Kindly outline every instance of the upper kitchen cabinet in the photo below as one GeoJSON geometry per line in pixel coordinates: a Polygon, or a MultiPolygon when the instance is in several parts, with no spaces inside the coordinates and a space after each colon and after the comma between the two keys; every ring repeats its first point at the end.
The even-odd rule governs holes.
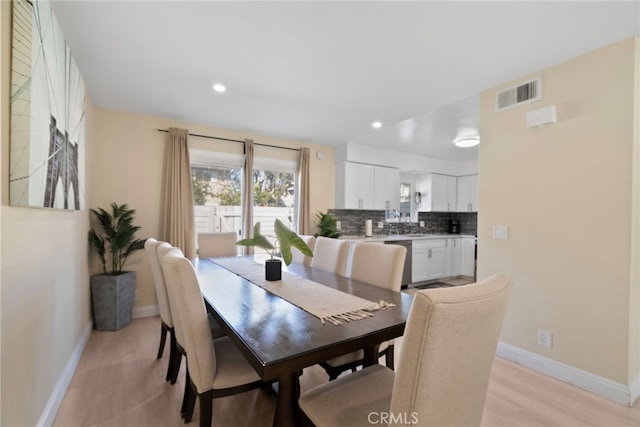
{"type": "Polygon", "coordinates": [[[420,175],[417,185],[417,191],[421,193],[421,203],[417,210],[423,212],[447,212],[456,211],[457,193],[457,178],[454,176],[432,173],[420,175]]]}
{"type": "Polygon", "coordinates": [[[336,178],[335,182],[336,188],[336,209],[374,209],[374,167],[371,165],[356,163],[344,162],[336,165],[336,178]]]}
{"type": "Polygon", "coordinates": [[[457,212],[478,212],[478,175],[473,175],[461,176],[457,178],[457,212]]]}
{"type": "Polygon", "coordinates": [[[336,209],[367,209],[376,210],[399,209],[399,169],[352,162],[344,162],[336,165],[336,209]]]}
{"type": "Polygon", "coordinates": [[[374,166],[374,209],[395,210],[400,209],[400,187],[399,170],[394,168],[374,166]]]}

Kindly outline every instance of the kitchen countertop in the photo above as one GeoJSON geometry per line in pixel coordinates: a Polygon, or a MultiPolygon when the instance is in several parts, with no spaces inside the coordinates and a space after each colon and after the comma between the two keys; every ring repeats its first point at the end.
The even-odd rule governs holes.
{"type": "Polygon", "coordinates": [[[340,239],[346,240],[378,242],[404,240],[416,240],[431,239],[454,238],[458,237],[461,238],[475,238],[475,235],[441,233],[437,234],[433,233],[417,233],[411,234],[376,235],[370,237],[366,237],[362,235],[346,235],[340,236],[340,239]]]}

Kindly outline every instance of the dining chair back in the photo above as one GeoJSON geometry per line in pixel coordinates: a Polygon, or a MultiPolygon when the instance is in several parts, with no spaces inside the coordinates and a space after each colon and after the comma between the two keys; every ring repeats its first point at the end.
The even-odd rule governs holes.
{"type": "MultiPolygon", "coordinates": [[[[351,262],[351,278],[381,287],[400,292],[406,252],[406,248],[398,245],[386,245],[381,243],[365,242],[357,242],[352,245],[351,262]]],[[[354,371],[364,363],[364,350],[358,350],[320,363],[327,373],[330,380],[337,378],[341,373],[350,370],[354,371]]],[[[387,367],[394,369],[394,353],[395,349],[394,340],[384,342],[380,345],[379,356],[384,356],[387,367]]]]}
{"type": "Polygon", "coordinates": [[[418,292],[411,309],[393,389],[390,411],[395,413],[416,412],[432,425],[480,425],[492,366],[512,286],[510,278],[505,275],[495,275],[479,283],[456,287],[435,289],[418,292]]]}
{"type": "Polygon", "coordinates": [[[239,236],[234,232],[216,232],[212,233],[198,233],[198,256],[201,258],[209,258],[230,256],[234,256],[238,255],[238,250],[236,244],[239,236]]]}
{"type": "MultiPolygon", "coordinates": [[[[313,257],[306,256],[299,250],[295,247],[291,247],[292,257],[292,262],[299,264],[307,265],[311,265],[313,257]]],[[[314,250],[316,239],[313,235],[301,235],[299,236],[307,245],[313,252],[314,250]]]]}
{"type": "Polygon", "coordinates": [[[186,422],[190,422],[196,398],[200,401],[200,427],[210,427],[212,419],[212,399],[242,392],[262,386],[260,377],[228,337],[213,339],[205,305],[194,268],[190,261],[176,250],[171,250],[163,257],[163,265],[176,308],[177,318],[176,325],[180,324],[184,334],[184,342],[187,358],[187,381],[190,388],[185,389],[186,408],[182,411],[186,422]]]}
{"type": "Polygon", "coordinates": [[[312,389],[300,397],[300,407],[316,427],[365,425],[372,420],[371,414],[385,414],[389,425],[446,426],[480,426],[491,369],[512,285],[507,275],[497,274],[477,283],[457,287],[429,289],[417,292],[411,307],[396,372],[380,365],[374,365],[312,389]]]}
{"type": "Polygon", "coordinates": [[[319,236],[316,240],[314,248],[314,255],[311,262],[312,267],[331,272],[344,276],[345,274],[350,245],[350,241],[335,239],[319,236]]]}
{"type": "Polygon", "coordinates": [[[160,342],[157,359],[161,358],[163,353],[167,334],[170,336],[170,357],[166,380],[171,380],[172,363],[174,362],[175,341],[174,328],[164,276],[161,264],[157,254],[157,248],[162,243],[154,238],[148,238],[145,242],[145,251],[151,268],[154,285],[159,308],[161,321],[161,333],[160,342]]]}
{"type": "Polygon", "coordinates": [[[361,242],[357,242],[352,246],[351,265],[351,278],[381,287],[393,290],[399,292],[401,289],[403,272],[406,253],[406,248],[398,245],[387,245],[379,243],[361,242]]]}

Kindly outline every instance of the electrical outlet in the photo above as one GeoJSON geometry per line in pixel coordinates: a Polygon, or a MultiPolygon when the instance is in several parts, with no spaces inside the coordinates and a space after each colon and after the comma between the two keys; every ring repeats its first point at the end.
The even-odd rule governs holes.
{"type": "Polygon", "coordinates": [[[419,221],[419,226],[423,228],[424,226],[425,228],[425,222],[423,221],[419,221]]]}
{"type": "Polygon", "coordinates": [[[378,221],[377,224],[377,228],[381,229],[382,227],[383,229],[384,225],[382,221],[378,221]]]}
{"type": "Polygon", "coordinates": [[[336,221],[336,228],[339,230],[341,230],[341,221],[336,221]]]}
{"type": "Polygon", "coordinates": [[[538,345],[546,348],[551,349],[552,347],[552,332],[546,330],[540,329],[538,331],[538,345]]]}

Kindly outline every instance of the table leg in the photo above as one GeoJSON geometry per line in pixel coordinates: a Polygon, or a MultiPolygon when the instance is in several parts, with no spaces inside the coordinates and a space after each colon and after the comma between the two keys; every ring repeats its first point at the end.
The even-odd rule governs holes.
{"type": "Polygon", "coordinates": [[[273,427],[301,427],[301,420],[299,414],[298,398],[299,396],[299,388],[298,373],[296,372],[278,377],[278,395],[276,405],[276,410],[273,422],[273,427]]]}
{"type": "Polygon", "coordinates": [[[370,347],[364,347],[364,356],[363,367],[371,366],[379,363],[378,362],[379,356],[378,356],[380,344],[375,345],[370,347]]]}

